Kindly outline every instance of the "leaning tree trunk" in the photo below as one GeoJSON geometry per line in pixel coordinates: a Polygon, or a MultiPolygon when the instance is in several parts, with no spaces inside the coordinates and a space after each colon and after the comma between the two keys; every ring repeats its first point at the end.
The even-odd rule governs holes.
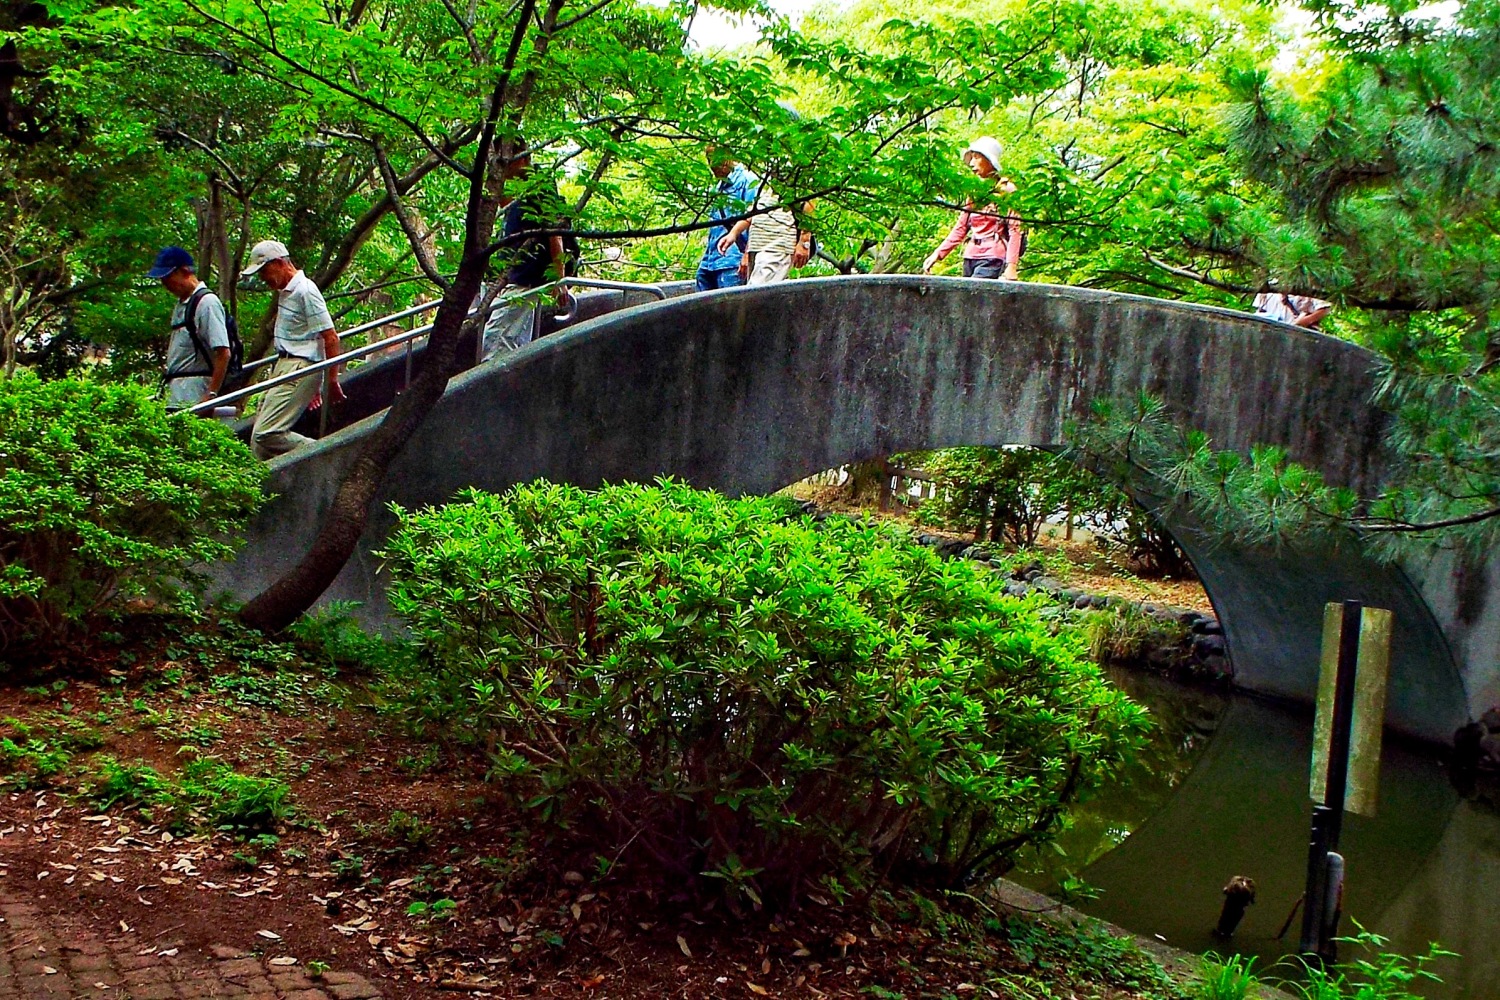
{"type": "MultiPolygon", "coordinates": [[[[368,521],[370,507],[391,463],[438,403],[457,368],[457,348],[470,305],[478,295],[483,275],[493,249],[490,242],[504,187],[503,165],[515,159],[514,141],[494,139],[502,112],[518,123],[530,99],[536,71],[528,70],[513,90],[510,77],[536,9],[536,0],[523,0],[503,70],[489,101],[488,115],[475,156],[465,214],[465,252],[456,275],[440,302],[419,372],[409,388],[401,394],[366,441],[340,485],[315,541],[299,563],[245,606],[239,615],[246,624],[263,631],[280,632],[312,606],[334,581],[355,550],[368,521]]],[[[564,0],[549,0],[531,56],[540,62],[546,53],[564,0]]],[[[386,181],[394,211],[401,194],[386,181]]],[[[408,235],[415,251],[419,242],[408,235]]]]}
{"type": "Polygon", "coordinates": [[[297,566],[244,606],[239,616],[246,624],[266,632],[278,632],[292,623],[332,584],[354,551],[368,521],[369,510],[389,466],[441,398],[456,367],[458,344],[470,303],[478,296],[485,258],[471,255],[463,264],[439,306],[422,364],[409,389],[402,393],[367,440],[345,476],[326,515],[321,532],[297,566]]]}

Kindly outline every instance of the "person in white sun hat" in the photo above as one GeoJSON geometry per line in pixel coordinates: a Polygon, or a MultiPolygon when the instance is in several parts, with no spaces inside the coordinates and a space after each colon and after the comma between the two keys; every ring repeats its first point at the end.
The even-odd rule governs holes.
{"type": "MultiPolygon", "coordinates": [[[[254,244],[242,276],[258,275],[277,292],[277,310],[274,331],[274,342],[277,358],[269,376],[273,379],[342,353],[334,324],[322,294],[314,282],[292,264],[287,248],[280,242],[267,240],[254,244]]],[[[291,450],[312,440],[291,429],[318,396],[323,378],[310,376],[268,389],[261,398],[251,436],[251,448],[257,456],[265,460],[291,450]]],[[[337,366],[329,371],[329,390],[334,404],[345,399],[339,380],[339,371],[337,366]]]]}
{"type": "Polygon", "coordinates": [[[928,273],[957,247],[963,243],[963,273],[965,277],[1017,279],[1019,260],[1025,241],[1020,217],[1011,209],[1002,209],[997,203],[1017,190],[1014,183],[999,173],[1002,150],[998,140],[989,136],[981,136],[970,143],[963,153],[963,161],[978,177],[993,180],[995,199],[977,209],[971,199],[959,213],[956,221],[938,248],[923,261],[923,272],[928,273]]]}

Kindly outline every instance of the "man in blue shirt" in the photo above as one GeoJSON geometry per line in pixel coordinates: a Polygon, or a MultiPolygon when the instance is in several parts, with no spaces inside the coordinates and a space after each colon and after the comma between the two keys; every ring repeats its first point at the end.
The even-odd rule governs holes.
{"type": "MultiPolygon", "coordinates": [[[[717,224],[709,229],[706,248],[696,276],[696,285],[698,292],[744,285],[745,276],[742,266],[747,239],[748,220],[742,220],[732,225],[717,224]]],[[[726,150],[720,147],[708,146],[706,153],[711,171],[719,180],[715,204],[709,216],[717,221],[743,214],[755,204],[757,193],[756,178],[726,150]]]]}

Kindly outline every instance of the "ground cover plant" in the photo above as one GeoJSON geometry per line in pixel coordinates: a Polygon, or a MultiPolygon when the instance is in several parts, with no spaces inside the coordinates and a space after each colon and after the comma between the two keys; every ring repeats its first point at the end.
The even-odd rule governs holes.
{"type": "Polygon", "coordinates": [[[838,894],[836,886],[817,886],[794,912],[729,917],[723,896],[694,897],[638,886],[625,865],[608,871],[531,809],[519,807],[480,746],[413,733],[386,694],[409,675],[410,650],[359,631],[344,606],[300,623],[292,641],[270,641],[227,620],[178,606],[137,613],[96,639],[98,671],[0,685],[0,861],[11,885],[36,886],[36,901],[50,914],[84,915],[102,930],[128,925],[147,951],[178,952],[173,962],[225,946],[293,960],[311,975],[360,971],[403,1000],[482,992],[504,998],[563,992],[632,1000],[669,996],[1066,996],[1165,1000],[1179,991],[1150,957],[1096,927],[1045,926],[974,893],[890,891],[838,894]]]}
{"type": "Polygon", "coordinates": [[[0,630],[0,657],[43,659],[123,596],[156,596],[192,577],[184,567],[232,555],[235,534],[260,505],[265,468],[220,424],[171,416],[142,386],[75,379],[45,381],[25,372],[0,381],[0,630]]]}
{"type": "Polygon", "coordinates": [[[890,875],[911,884],[956,888],[1003,873],[1020,850],[1054,834],[1068,804],[1098,786],[1137,746],[1147,723],[1143,712],[1104,680],[1077,640],[1050,627],[1027,602],[1004,596],[994,575],[913,545],[904,533],[837,518],[818,525],[780,498],[732,500],[665,481],[589,491],[542,482],[516,487],[502,497],[472,491],[448,507],[404,513],[386,552],[392,606],[409,624],[424,655],[402,690],[406,700],[487,745],[498,778],[551,823],[591,843],[605,865],[625,864],[674,885],[721,893],[733,905],[788,904],[811,886],[890,875]]]}

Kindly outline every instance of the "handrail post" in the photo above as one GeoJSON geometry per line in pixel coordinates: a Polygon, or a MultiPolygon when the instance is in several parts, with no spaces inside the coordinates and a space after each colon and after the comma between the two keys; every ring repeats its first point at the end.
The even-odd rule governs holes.
{"type": "MultiPolygon", "coordinates": [[[[484,342],[487,329],[493,317],[498,303],[494,300],[489,300],[489,309],[481,311],[476,309],[476,343],[474,361],[476,366],[484,360],[484,342]]],[[[488,297],[488,291],[482,282],[480,294],[480,305],[484,303],[488,297]]]]}
{"type": "Polygon", "coordinates": [[[322,403],[320,407],[319,424],[319,431],[318,435],[320,439],[326,436],[329,419],[329,413],[333,403],[331,393],[333,369],[327,369],[322,374],[322,386],[321,391],[322,403]]]}

